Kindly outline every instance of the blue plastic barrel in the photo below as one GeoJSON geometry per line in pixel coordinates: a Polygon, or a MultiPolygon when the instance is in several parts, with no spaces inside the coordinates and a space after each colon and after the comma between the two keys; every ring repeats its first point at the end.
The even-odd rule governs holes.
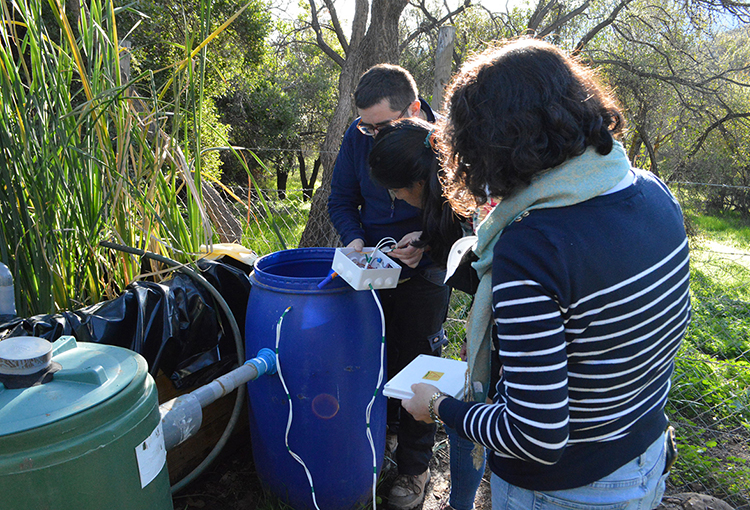
{"type": "Polygon", "coordinates": [[[290,454],[285,443],[290,400],[292,404],[292,421],[288,437],[289,449],[304,462],[311,476],[318,508],[328,510],[349,509],[371,500],[373,473],[379,473],[383,458],[386,423],[386,399],[377,385],[381,366],[381,316],[373,294],[368,291],[356,291],[340,278],[335,278],[320,290],[317,285],[329,274],[334,254],[333,248],[308,248],[281,251],[259,258],[250,277],[252,284],[246,318],[246,353],[255,353],[265,347],[276,350],[277,323],[289,306],[282,323],[278,351],[279,367],[289,392],[289,400],[278,373],[248,383],[249,417],[253,455],[258,476],[268,490],[296,510],[315,509],[311,487],[304,467],[290,454]],[[367,436],[366,410],[377,389],[377,395],[371,411],[370,428],[373,439],[372,447],[367,436]],[[378,458],[373,467],[373,446],[378,458]]]}

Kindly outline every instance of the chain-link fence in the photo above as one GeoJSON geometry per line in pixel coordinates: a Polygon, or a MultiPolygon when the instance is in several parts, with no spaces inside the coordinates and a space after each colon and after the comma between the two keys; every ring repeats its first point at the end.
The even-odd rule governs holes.
{"type": "MultiPolygon", "coordinates": [[[[750,227],[741,227],[741,220],[728,229],[721,225],[695,225],[704,217],[714,219],[716,215],[704,216],[706,203],[717,203],[706,199],[713,188],[692,183],[671,186],[685,209],[691,248],[691,286],[693,319],[678,357],[667,412],[677,431],[680,455],[668,481],[668,493],[695,492],[713,495],[737,507],[750,504],[750,313],[750,227]],[[711,231],[712,235],[698,235],[700,231],[711,231]]],[[[261,255],[281,249],[296,247],[308,218],[311,202],[301,190],[288,190],[283,193],[273,190],[254,191],[249,198],[247,188],[220,191],[244,226],[243,244],[261,255]]],[[[451,341],[445,355],[457,356],[464,337],[464,325],[471,303],[470,295],[454,292],[446,328],[451,341]]],[[[719,187],[723,197],[727,187],[719,187]]]]}

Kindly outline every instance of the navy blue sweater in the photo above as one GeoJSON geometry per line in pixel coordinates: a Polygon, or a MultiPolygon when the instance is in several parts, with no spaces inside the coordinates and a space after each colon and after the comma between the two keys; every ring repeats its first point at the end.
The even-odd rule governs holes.
{"type": "MultiPolygon", "coordinates": [[[[422,230],[422,211],[399,199],[392,199],[387,189],[373,182],[370,178],[369,155],[375,139],[363,134],[356,127],[360,118],[356,118],[346,131],[334,168],[331,184],[331,191],[328,201],[328,211],[332,222],[345,246],[355,239],[360,238],[365,241],[365,246],[374,246],[384,237],[391,237],[398,241],[406,234],[422,230]]],[[[422,110],[429,121],[434,122],[436,117],[427,102],[420,98],[422,110]]],[[[404,265],[401,274],[401,278],[413,276],[416,271],[404,265]]],[[[431,258],[424,254],[418,268],[424,268],[432,263],[431,258]]]]}
{"type": "Polygon", "coordinates": [[[669,389],[674,360],[690,318],[688,245],[680,207],[665,185],[650,173],[636,170],[634,183],[623,190],[568,207],[534,210],[507,227],[495,245],[492,271],[493,307],[502,372],[495,404],[474,404],[451,399],[442,401],[437,412],[448,425],[490,449],[489,464],[493,472],[511,484],[532,490],[548,491],[580,487],[608,475],[645,451],[664,432],[667,422],[663,410],[669,389]]]}

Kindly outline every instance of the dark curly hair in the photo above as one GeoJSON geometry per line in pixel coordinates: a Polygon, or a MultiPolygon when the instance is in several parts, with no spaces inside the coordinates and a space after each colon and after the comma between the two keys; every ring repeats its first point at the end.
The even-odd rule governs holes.
{"type": "Polygon", "coordinates": [[[450,248],[454,242],[462,236],[461,218],[456,215],[444,197],[440,179],[441,170],[438,157],[431,144],[436,126],[420,119],[412,118],[395,121],[384,127],[379,131],[369,157],[371,180],[389,189],[410,188],[419,182],[425,182],[421,198],[422,220],[422,234],[417,242],[411,244],[416,247],[430,247],[430,256],[438,265],[445,266],[450,248]]]}
{"type": "Polygon", "coordinates": [[[509,196],[530,184],[535,176],[583,153],[591,146],[604,156],[611,151],[615,135],[623,132],[625,121],[614,99],[597,80],[593,71],[551,44],[537,39],[528,38],[502,42],[468,61],[453,79],[446,92],[448,119],[441,125],[440,146],[446,173],[444,184],[446,194],[454,208],[464,214],[487,201],[488,196],[501,198],[509,196]]]}

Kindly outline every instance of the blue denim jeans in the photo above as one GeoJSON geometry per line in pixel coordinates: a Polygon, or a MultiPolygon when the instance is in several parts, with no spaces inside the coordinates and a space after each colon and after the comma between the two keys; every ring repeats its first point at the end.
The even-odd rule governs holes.
{"type": "Polygon", "coordinates": [[[456,510],[472,510],[477,490],[481,482],[485,469],[485,455],[482,447],[481,466],[474,467],[473,452],[475,445],[472,441],[460,436],[454,429],[446,426],[445,429],[448,435],[450,451],[450,471],[451,475],[450,506],[456,510]]]}
{"type": "Polygon", "coordinates": [[[509,484],[494,474],[491,479],[492,503],[492,510],[650,510],[658,506],[664,493],[667,474],[663,474],[666,460],[665,435],[662,435],[642,454],[613,473],[597,481],[582,487],[566,490],[542,492],[523,489],[509,484]]]}

